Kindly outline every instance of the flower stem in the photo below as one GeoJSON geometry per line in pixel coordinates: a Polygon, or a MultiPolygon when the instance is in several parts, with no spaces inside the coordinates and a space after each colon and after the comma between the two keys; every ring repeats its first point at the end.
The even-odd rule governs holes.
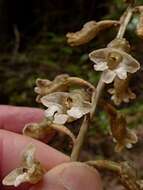
{"type": "Polygon", "coordinates": [[[77,161],[80,155],[80,151],[82,147],[86,134],[88,129],[90,118],[89,114],[88,114],[84,116],[84,119],[82,124],[78,135],[75,142],[71,155],[71,161],[77,161]]]}
{"type": "Polygon", "coordinates": [[[106,169],[110,171],[114,171],[115,172],[120,173],[121,169],[120,163],[119,165],[118,163],[108,160],[90,160],[92,161],[88,161],[85,163],[91,166],[95,167],[99,169],[106,169]]]}
{"type": "Polygon", "coordinates": [[[133,13],[133,9],[132,5],[129,5],[127,9],[124,13],[122,17],[121,18],[121,22],[122,22],[119,29],[117,36],[117,38],[123,38],[124,35],[128,24],[131,18],[133,13]]]}
{"type": "Polygon", "coordinates": [[[105,84],[102,79],[102,74],[100,78],[100,79],[97,85],[96,91],[93,93],[92,100],[92,106],[91,115],[90,115],[91,117],[92,119],[95,112],[97,105],[98,102],[102,91],[105,85],[105,84]]]}
{"type": "MultiPolygon", "coordinates": [[[[94,114],[97,107],[98,102],[101,95],[101,93],[105,85],[102,79],[103,75],[101,75],[100,79],[97,86],[96,90],[94,90],[92,98],[92,109],[89,118],[89,115],[87,115],[85,116],[81,127],[78,135],[73,148],[71,155],[71,161],[75,161],[78,160],[80,153],[84,140],[85,137],[87,132],[90,120],[91,119],[92,119],[94,114]]],[[[117,35],[117,38],[123,38],[124,34],[126,30],[126,28],[132,16],[133,10],[132,5],[129,5],[129,6],[124,14],[122,18],[122,22],[117,35]]]]}

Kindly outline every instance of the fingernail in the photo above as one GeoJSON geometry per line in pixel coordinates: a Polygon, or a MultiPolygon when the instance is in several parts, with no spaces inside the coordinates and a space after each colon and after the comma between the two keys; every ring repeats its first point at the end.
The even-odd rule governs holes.
{"type": "Polygon", "coordinates": [[[75,163],[73,162],[63,169],[60,180],[65,189],[70,190],[81,190],[79,189],[86,190],[102,190],[102,187],[100,177],[97,171],[94,169],[90,167],[85,164],[76,162],[75,163]]]}

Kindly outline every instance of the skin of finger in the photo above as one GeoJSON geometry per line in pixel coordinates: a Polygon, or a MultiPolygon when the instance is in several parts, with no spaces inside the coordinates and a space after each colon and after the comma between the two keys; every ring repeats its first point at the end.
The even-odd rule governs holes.
{"type": "Polygon", "coordinates": [[[36,157],[46,169],[47,170],[49,170],[55,166],[61,163],[70,161],[69,160],[69,158],[60,152],[43,143],[28,137],[27,137],[17,134],[3,130],[0,130],[0,170],[1,178],[2,178],[8,174],[11,171],[20,165],[21,159],[22,154],[23,152],[29,144],[32,144],[36,146],[36,157]]]}
{"type": "Polygon", "coordinates": [[[97,171],[83,163],[75,162],[72,162],[68,163],[64,163],[60,165],[57,166],[51,170],[45,175],[43,180],[38,184],[37,185],[30,188],[30,190],[81,190],[79,189],[86,190],[102,190],[102,186],[100,177],[97,171]]]}
{"type": "Polygon", "coordinates": [[[21,133],[23,128],[26,125],[24,124],[35,122],[41,122],[44,117],[44,111],[41,109],[36,108],[20,107],[12,106],[0,105],[0,128],[3,129],[18,133],[21,133]]]}

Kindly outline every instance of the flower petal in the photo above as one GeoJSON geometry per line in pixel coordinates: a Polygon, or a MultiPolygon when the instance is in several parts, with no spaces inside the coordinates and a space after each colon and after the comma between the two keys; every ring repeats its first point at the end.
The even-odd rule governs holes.
{"type": "Polygon", "coordinates": [[[50,104],[54,104],[53,103],[62,105],[63,101],[64,96],[65,97],[68,97],[68,93],[62,92],[54,92],[56,93],[52,93],[42,97],[41,99],[41,103],[45,106],[48,107],[52,105],[50,104]]]}
{"type": "Polygon", "coordinates": [[[23,182],[25,182],[25,175],[28,173],[24,172],[23,173],[24,169],[25,168],[21,167],[19,168],[18,168],[9,173],[3,180],[3,182],[2,180],[3,185],[11,186],[15,186],[16,187],[23,182]]]}
{"type": "Polygon", "coordinates": [[[36,147],[34,145],[30,144],[26,149],[23,155],[23,159],[22,160],[23,164],[27,167],[31,167],[31,166],[35,160],[34,156],[35,158],[36,147]]]}
{"type": "Polygon", "coordinates": [[[84,114],[84,112],[82,111],[83,110],[78,107],[72,107],[71,109],[67,111],[68,115],[74,118],[80,119],[78,118],[81,118],[84,114]]]}
{"type": "Polygon", "coordinates": [[[127,53],[126,61],[125,59],[126,64],[126,68],[127,72],[131,73],[135,73],[136,71],[140,69],[140,65],[138,61],[128,54],[127,53]]]}
{"type": "Polygon", "coordinates": [[[99,63],[94,65],[94,70],[99,71],[103,71],[107,69],[108,69],[107,62],[99,62],[99,63]]]}
{"type": "Polygon", "coordinates": [[[53,116],[57,111],[57,113],[61,113],[62,111],[61,106],[59,105],[53,105],[49,106],[50,107],[46,110],[45,111],[45,116],[48,117],[53,117],[53,116]]]}
{"type": "Polygon", "coordinates": [[[29,177],[27,173],[24,173],[16,177],[14,184],[15,187],[17,187],[22,183],[26,182],[28,178],[29,177]]]}
{"type": "Polygon", "coordinates": [[[108,84],[112,82],[113,82],[114,78],[115,78],[116,74],[114,71],[110,70],[106,70],[104,71],[102,77],[103,75],[103,81],[108,84]]]}
{"type": "Polygon", "coordinates": [[[131,62],[131,64],[129,65],[127,65],[127,71],[130,73],[135,73],[138,69],[139,71],[140,65],[138,62],[131,62]]]}
{"type": "Polygon", "coordinates": [[[97,64],[101,64],[103,61],[103,63],[107,63],[106,60],[106,54],[108,50],[108,48],[102,48],[104,49],[95,50],[89,54],[89,59],[95,63],[97,64]]]}
{"type": "Polygon", "coordinates": [[[115,70],[115,72],[120,79],[125,80],[127,77],[127,72],[125,67],[122,66],[118,68],[115,70]]]}
{"type": "Polygon", "coordinates": [[[67,121],[69,116],[65,114],[55,114],[53,123],[58,124],[65,124],[67,121]]]}

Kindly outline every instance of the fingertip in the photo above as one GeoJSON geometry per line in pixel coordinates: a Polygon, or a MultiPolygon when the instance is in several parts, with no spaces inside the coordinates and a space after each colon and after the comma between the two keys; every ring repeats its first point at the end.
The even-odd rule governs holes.
{"type": "Polygon", "coordinates": [[[47,170],[48,170],[57,165],[61,163],[66,162],[70,159],[69,158],[60,152],[43,143],[38,141],[31,138],[20,135],[10,132],[4,130],[0,130],[0,149],[1,161],[0,159],[1,172],[2,176],[0,177],[3,177],[9,173],[12,170],[19,166],[19,165],[21,161],[21,157],[23,152],[29,144],[34,144],[36,147],[36,157],[47,170]]]}
{"type": "Polygon", "coordinates": [[[42,182],[41,182],[37,185],[29,189],[32,190],[39,190],[43,189],[52,190],[66,190],[64,189],[71,190],[80,190],[78,189],[87,190],[102,190],[102,186],[101,179],[97,171],[83,163],[76,162],[72,162],[70,163],[66,163],[59,165],[48,172],[45,176],[42,182]]]}

